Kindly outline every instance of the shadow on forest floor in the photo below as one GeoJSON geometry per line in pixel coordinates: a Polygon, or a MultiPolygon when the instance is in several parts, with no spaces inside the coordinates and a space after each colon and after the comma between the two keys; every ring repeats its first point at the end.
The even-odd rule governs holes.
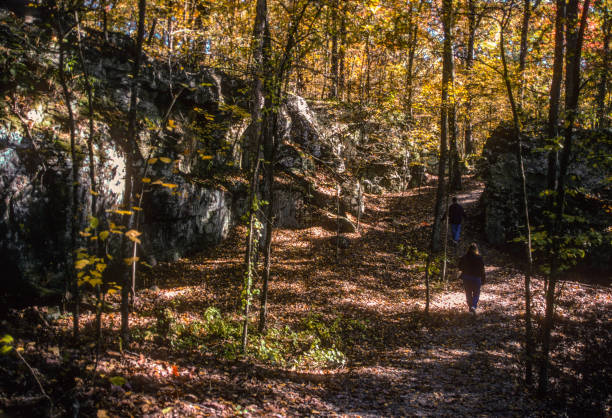
{"type": "MultiPolygon", "coordinates": [[[[605,388],[611,386],[610,320],[612,309],[609,288],[569,283],[560,299],[551,373],[558,396],[545,401],[533,398],[522,386],[522,277],[509,258],[482,244],[489,282],[484,286],[477,317],[466,312],[463,292],[454,269],[455,259],[471,240],[483,242],[473,221],[482,185],[470,180],[458,196],[469,212],[460,247],[450,258],[448,280],[433,280],[430,314],[425,317],[423,274],[417,265],[407,265],[400,260],[399,244],[426,250],[430,233],[433,187],[382,196],[368,195],[360,232],[346,235],[350,245],[336,256],[334,233],[316,225],[275,232],[268,307],[268,328],[278,333],[276,338],[306,358],[316,336],[320,354],[334,355],[336,349],[344,354],[344,362],[333,367],[320,362],[284,364],[262,359],[262,352],[274,350],[272,339],[253,336],[252,351],[246,358],[239,356],[239,311],[243,277],[244,228],[238,226],[222,245],[175,263],[161,263],[145,279],[161,289],[140,291],[131,324],[138,342],[132,352],[117,353],[116,330],[120,321],[116,312],[104,316],[106,352],[97,370],[98,389],[92,392],[84,381],[71,392],[81,403],[83,411],[107,410],[118,415],[172,413],[179,416],[255,414],[264,415],[354,414],[379,416],[428,415],[546,415],[554,410],[571,414],[580,411],[595,415],[609,414],[610,401],[605,388]],[[218,337],[187,342],[180,333],[192,332],[198,324],[218,337]],[[109,376],[122,376],[126,385],[109,384],[109,376]],[[180,331],[159,331],[166,322],[170,323],[180,331]],[[203,319],[215,308],[215,319],[203,319]]],[[[543,311],[542,283],[534,280],[534,306],[537,316],[543,311]]],[[[50,358],[27,357],[44,372],[50,358]]],[[[252,311],[254,320],[260,304],[255,297],[252,311]]],[[[83,325],[92,323],[92,315],[83,315],[83,325]]],[[[67,319],[58,324],[69,330],[67,319]]],[[[57,395],[59,388],[52,386],[50,392],[57,395]]]]}

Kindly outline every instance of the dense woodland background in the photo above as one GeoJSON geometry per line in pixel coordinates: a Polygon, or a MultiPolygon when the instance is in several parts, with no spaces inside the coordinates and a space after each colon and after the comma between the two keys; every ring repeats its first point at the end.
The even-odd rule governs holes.
{"type": "Polygon", "coordinates": [[[0,1],[0,250],[2,333],[0,415],[273,415],[342,414],[389,415],[440,414],[545,415],[549,413],[610,415],[610,290],[612,242],[612,107],[610,49],[612,22],[610,0],[436,1],[420,0],[354,1],[350,0],[20,1],[0,1]],[[481,318],[465,315],[455,263],[472,239],[481,245],[490,277],[481,318]],[[459,247],[448,244],[446,209],[455,195],[469,212],[459,247]]]}

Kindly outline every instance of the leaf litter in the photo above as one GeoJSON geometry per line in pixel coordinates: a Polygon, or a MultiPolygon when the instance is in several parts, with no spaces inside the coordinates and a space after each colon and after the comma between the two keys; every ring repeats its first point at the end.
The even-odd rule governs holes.
{"type": "MultiPolygon", "coordinates": [[[[62,415],[78,409],[84,416],[285,416],[302,415],[385,416],[474,415],[511,416],[589,413],[609,415],[612,402],[609,389],[611,382],[611,293],[609,287],[566,280],[559,301],[552,356],[551,377],[555,393],[545,400],[534,397],[522,384],[523,278],[515,260],[491,247],[482,245],[488,276],[476,318],[466,312],[463,292],[453,267],[455,256],[462,253],[471,239],[483,244],[475,203],[483,187],[472,179],[459,199],[467,203],[468,217],[461,246],[450,258],[448,281],[434,280],[430,316],[424,317],[424,279],[417,262],[407,264],[401,261],[399,245],[408,245],[423,250],[428,247],[434,187],[380,196],[368,195],[360,232],[345,235],[350,244],[336,260],[335,232],[314,223],[303,228],[275,230],[268,312],[268,328],[279,330],[277,339],[294,339],[295,349],[306,354],[292,363],[236,353],[230,321],[238,321],[245,228],[240,226],[219,246],[173,263],[162,263],[145,273],[130,322],[135,340],[129,350],[121,352],[117,338],[120,321],[116,299],[111,300],[116,309],[103,315],[102,354],[97,364],[91,360],[95,349],[94,314],[86,311],[81,318],[83,333],[81,344],[69,343],[70,318],[64,315],[45,327],[37,317],[44,317],[47,308],[32,307],[11,313],[3,324],[34,368],[54,402],[54,415],[62,415]],[[299,333],[286,331],[304,329],[317,333],[319,340],[342,351],[343,363],[320,364],[308,359],[299,333]],[[197,335],[196,324],[218,338],[189,341],[176,345],[175,328],[197,335]]],[[[3,356],[0,361],[3,377],[0,389],[0,408],[9,413],[46,410],[31,377],[13,356],[3,356]]],[[[543,315],[543,281],[533,280],[535,322],[543,315]]],[[[255,300],[253,323],[259,309],[255,300]]]]}

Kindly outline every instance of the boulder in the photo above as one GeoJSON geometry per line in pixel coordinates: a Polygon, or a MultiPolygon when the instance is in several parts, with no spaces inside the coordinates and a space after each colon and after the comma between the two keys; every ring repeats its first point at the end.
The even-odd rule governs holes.
{"type": "MultiPolygon", "coordinates": [[[[567,195],[566,212],[570,219],[584,219],[584,222],[568,222],[564,224],[565,233],[576,236],[592,229],[605,234],[610,225],[609,218],[605,211],[606,206],[612,204],[612,194],[609,184],[609,174],[612,170],[612,164],[606,156],[612,155],[612,131],[591,131],[583,130],[576,133],[573,150],[568,170],[567,187],[572,191],[567,195]]],[[[516,147],[510,126],[501,124],[493,133],[485,145],[482,160],[479,164],[479,170],[486,186],[481,198],[481,206],[484,217],[484,231],[489,242],[495,244],[506,244],[523,233],[524,223],[522,209],[522,194],[516,152],[516,147]]],[[[540,231],[545,223],[547,175],[547,153],[546,142],[543,134],[529,138],[524,141],[523,155],[532,228],[540,231]]],[[[594,265],[603,265],[609,262],[612,249],[604,238],[602,245],[589,244],[587,249],[587,261],[594,265]]]]}

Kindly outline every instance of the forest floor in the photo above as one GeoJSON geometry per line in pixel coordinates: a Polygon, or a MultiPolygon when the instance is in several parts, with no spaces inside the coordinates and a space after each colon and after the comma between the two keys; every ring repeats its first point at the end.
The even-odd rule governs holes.
{"type": "MultiPolygon", "coordinates": [[[[424,276],[417,256],[405,261],[406,248],[426,249],[429,238],[434,187],[425,187],[402,193],[368,197],[359,233],[347,234],[348,246],[336,259],[335,232],[315,224],[301,229],[284,229],[275,231],[268,311],[268,332],[255,333],[258,304],[255,296],[249,356],[239,355],[239,307],[243,270],[244,228],[237,228],[222,245],[178,262],[160,264],[147,274],[147,288],[139,292],[131,324],[135,339],[129,350],[120,352],[117,335],[120,314],[112,311],[104,316],[104,353],[96,366],[82,352],[93,348],[93,315],[83,315],[84,341],[80,348],[65,348],[71,320],[65,315],[47,325],[42,315],[36,331],[32,310],[14,313],[11,330],[26,360],[38,370],[41,383],[53,400],[56,415],[78,409],[84,416],[291,416],[298,415],[389,416],[540,416],[560,415],[611,416],[612,294],[610,287],[569,280],[562,282],[553,341],[551,376],[552,396],[538,400],[523,384],[522,342],[523,338],[523,277],[512,258],[486,245],[480,233],[477,203],[483,185],[470,179],[458,197],[468,213],[459,249],[451,248],[448,280],[434,279],[429,317],[424,316],[425,293],[424,276]],[[471,240],[479,243],[488,268],[477,316],[470,314],[453,264],[471,240]],[[207,340],[206,333],[218,335],[207,340]]],[[[13,357],[0,359],[0,369],[5,375],[0,393],[0,416],[26,416],[43,413],[38,388],[29,371],[13,357]]],[[[543,311],[543,281],[536,277],[532,289],[537,323],[543,311]]]]}

